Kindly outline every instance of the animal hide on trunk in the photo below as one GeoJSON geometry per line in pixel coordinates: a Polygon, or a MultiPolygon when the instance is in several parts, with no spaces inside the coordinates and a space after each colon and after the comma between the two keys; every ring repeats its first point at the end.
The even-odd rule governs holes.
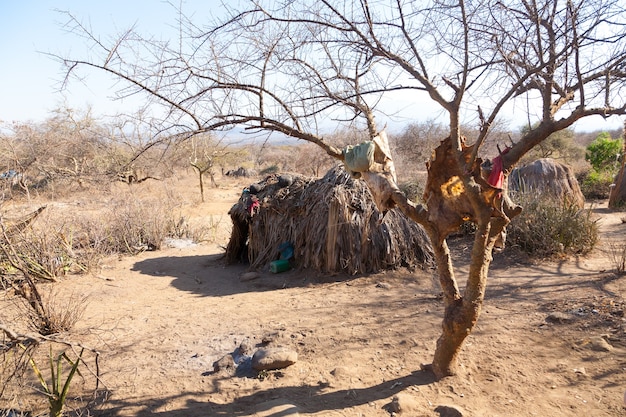
{"type": "Polygon", "coordinates": [[[479,209],[490,210],[491,217],[500,217],[508,219],[503,210],[502,188],[495,187],[487,182],[480,171],[481,159],[477,157],[468,171],[464,168],[470,161],[473,146],[467,146],[463,137],[461,141],[462,149],[461,153],[464,166],[460,166],[449,136],[436,148],[431,159],[427,163],[428,177],[424,193],[424,198],[429,214],[429,220],[438,231],[442,239],[451,233],[457,231],[461,224],[469,220],[475,221],[478,214],[471,202],[466,187],[467,175],[471,176],[471,181],[480,188],[479,194],[480,200],[479,209]]]}

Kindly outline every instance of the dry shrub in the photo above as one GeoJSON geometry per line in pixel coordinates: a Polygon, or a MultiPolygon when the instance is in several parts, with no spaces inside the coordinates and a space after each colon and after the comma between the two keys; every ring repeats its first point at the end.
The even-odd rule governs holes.
{"type": "Polygon", "coordinates": [[[161,249],[163,243],[166,238],[180,239],[185,238],[198,242],[215,239],[215,231],[219,225],[211,216],[207,223],[193,223],[186,217],[180,214],[173,202],[163,201],[135,200],[127,200],[110,210],[105,223],[99,229],[104,236],[92,236],[93,241],[98,240],[100,247],[104,243],[108,244],[108,248],[102,248],[108,252],[135,254],[145,250],[156,250],[161,249]]]}
{"type": "Polygon", "coordinates": [[[20,219],[11,221],[6,219],[4,215],[1,216],[0,253],[0,272],[4,276],[13,276],[19,271],[32,277],[40,279],[53,280],[60,275],[60,271],[65,271],[67,267],[65,260],[69,258],[67,251],[72,249],[67,247],[61,236],[49,230],[34,229],[28,226],[44,211],[45,205],[27,215],[23,215],[20,219]]]}
{"type": "Polygon", "coordinates": [[[0,361],[0,403],[4,405],[0,410],[0,417],[26,417],[32,415],[28,412],[20,410],[24,405],[24,394],[29,388],[29,380],[28,375],[29,365],[28,360],[37,348],[37,344],[24,345],[23,349],[12,347],[10,340],[3,334],[0,352],[2,353],[0,361]]]}
{"type": "Polygon", "coordinates": [[[191,220],[184,216],[172,219],[171,230],[168,231],[168,237],[178,239],[189,239],[194,242],[215,242],[218,238],[218,231],[222,223],[223,215],[218,217],[210,215],[201,222],[191,220]]]}
{"type": "MultiPolygon", "coordinates": [[[[86,266],[81,264],[74,254],[72,249],[65,240],[62,232],[54,230],[42,233],[40,229],[35,229],[26,231],[17,236],[13,237],[12,242],[16,255],[20,260],[24,268],[35,278],[53,281],[69,272],[80,272],[86,270],[86,266]]],[[[2,273],[9,273],[14,272],[14,264],[3,262],[0,266],[2,273]]]]}
{"type": "Polygon", "coordinates": [[[614,268],[618,274],[622,274],[626,273],[626,243],[620,242],[608,242],[608,248],[607,253],[610,260],[614,268]]]}
{"type": "Polygon", "coordinates": [[[9,254],[5,252],[0,263],[0,271],[4,274],[11,274],[22,268],[34,279],[54,281],[59,277],[71,273],[80,273],[88,271],[93,264],[94,260],[85,254],[80,236],[86,232],[80,224],[76,224],[74,218],[58,215],[49,209],[41,214],[32,226],[11,235],[8,242],[5,241],[5,249],[10,246],[11,259],[6,259],[9,254]]]}
{"type": "Polygon", "coordinates": [[[43,292],[40,291],[41,297],[41,308],[37,310],[30,308],[26,308],[23,310],[28,321],[29,326],[35,331],[43,335],[48,335],[67,331],[71,330],[74,326],[82,317],[88,305],[88,295],[73,293],[63,295],[56,289],[50,286],[43,292]]]}
{"type": "Polygon", "coordinates": [[[134,254],[146,250],[155,250],[160,249],[164,238],[168,235],[168,222],[171,228],[172,213],[162,204],[132,199],[123,204],[108,209],[105,231],[108,237],[111,248],[114,252],[134,254]]]}
{"type": "MultiPolygon", "coordinates": [[[[24,247],[17,246],[8,240],[8,234],[4,233],[4,240],[1,244],[2,252],[4,256],[4,264],[12,266],[12,275],[6,282],[15,292],[21,302],[22,315],[32,329],[40,334],[47,335],[70,330],[83,313],[86,307],[86,297],[72,294],[61,301],[57,293],[53,292],[52,287],[43,297],[40,289],[40,285],[36,283],[37,278],[43,278],[54,281],[54,276],[50,276],[49,271],[39,263],[20,252],[24,247]],[[17,270],[22,274],[16,274],[17,270]]],[[[23,240],[18,242],[24,244],[23,240]]]]}
{"type": "Polygon", "coordinates": [[[592,250],[598,242],[598,228],[597,219],[593,218],[590,210],[581,208],[570,202],[557,200],[549,195],[543,195],[539,193],[520,193],[512,197],[525,209],[521,215],[513,219],[508,228],[508,242],[519,247],[528,254],[539,257],[563,256],[569,254],[585,254],[592,250]]]}
{"type": "Polygon", "coordinates": [[[55,281],[60,277],[69,274],[85,273],[98,268],[101,258],[115,254],[136,254],[145,250],[159,250],[165,238],[190,239],[195,242],[216,240],[221,219],[211,217],[208,221],[192,223],[166,201],[158,202],[129,198],[114,202],[104,214],[98,211],[83,210],[79,211],[69,209],[67,205],[52,206],[43,212],[31,226],[10,235],[10,241],[4,241],[0,255],[0,280],[4,287],[11,286],[11,282],[19,279],[22,270],[35,280],[55,281]]]}

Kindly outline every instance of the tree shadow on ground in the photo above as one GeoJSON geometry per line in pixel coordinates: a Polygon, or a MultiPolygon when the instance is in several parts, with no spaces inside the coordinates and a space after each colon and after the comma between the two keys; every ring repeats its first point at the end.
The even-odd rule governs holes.
{"type": "MultiPolygon", "coordinates": [[[[329,389],[328,385],[321,384],[316,386],[305,385],[301,386],[291,386],[268,389],[239,397],[227,404],[218,404],[205,399],[210,396],[210,392],[186,392],[176,396],[144,401],[142,409],[133,414],[139,417],[146,416],[177,417],[193,415],[220,416],[248,416],[261,411],[268,417],[277,417],[290,415],[283,410],[267,415],[272,400],[283,399],[294,405],[303,413],[310,414],[336,411],[371,403],[389,398],[411,386],[424,386],[435,382],[433,374],[427,371],[417,371],[410,374],[372,386],[364,388],[341,389],[336,391],[324,392],[329,389]],[[168,404],[186,398],[186,406],[175,410],[162,411],[168,404]]],[[[107,404],[107,408],[98,415],[112,417],[125,414],[125,410],[130,407],[137,408],[136,402],[131,404],[111,399],[107,404]]]]}
{"type": "MultiPolygon", "coordinates": [[[[266,292],[288,288],[306,287],[322,283],[343,282],[375,274],[365,274],[352,276],[345,274],[325,274],[315,271],[294,269],[279,273],[272,273],[268,270],[258,271],[258,277],[250,280],[242,279],[242,275],[250,270],[247,264],[226,265],[223,254],[216,255],[166,256],[142,260],[135,263],[131,269],[145,275],[174,279],[171,285],[180,290],[208,297],[219,297],[252,292],[266,292]]],[[[523,300],[531,288],[536,297],[552,297],[555,291],[562,292],[586,287],[603,290],[609,295],[615,296],[605,285],[609,273],[591,268],[585,264],[584,257],[575,257],[564,260],[539,262],[530,260],[527,256],[513,249],[508,249],[501,253],[495,254],[489,274],[486,299],[514,299],[523,300]]],[[[469,252],[471,248],[471,241],[466,238],[451,240],[450,246],[460,287],[464,287],[469,267],[469,252]]],[[[419,269],[415,270],[405,269],[402,273],[430,281],[433,277],[431,272],[419,269]]]]}
{"type": "Polygon", "coordinates": [[[168,256],[146,259],[135,263],[131,269],[144,275],[174,279],[170,285],[181,290],[209,297],[219,297],[250,292],[262,292],[288,288],[303,287],[323,283],[348,281],[360,277],[367,276],[367,274],[352,276],[345,274],[324,274],[313,271],[293,269],[279,273],[272,273],[268,271],[258,271],[258,278],[250,279],[241,278],[243,274],[249,271],[249,266],[245,264],[226,265],[222,254],[216,255],[168,256]]]}
{"type": "MultiPolygon", "coordinates": [[[[517,248],[507,247],[502,253],[493,253],[493,260],[490,267],[486,293],[486,299],[510,300],[523,301],[528,297],[528,292],[532,291],[534,299],[553,298],[557,292],[567,292],[572,290],[588,288],[601,291],[610,296],[619,296],[606,285],[617,279],[614,273],[609,270],[611,265],[604,263],[601,269],[590,265],[585,261],[593,256],[573,255],[563,259],[534,259],[517,248]]],[[[473,236],[465,236],[450,239],[449,245],[460,286],[464,287],[469,269],[469,263],[473,240],[473,236]]]]}

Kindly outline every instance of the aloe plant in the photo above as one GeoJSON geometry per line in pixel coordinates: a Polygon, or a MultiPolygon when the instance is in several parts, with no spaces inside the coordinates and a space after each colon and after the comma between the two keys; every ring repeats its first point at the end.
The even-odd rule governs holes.
{"type": "Polygon", "coordinates": [[[52,352],[52,347],[50,347],[50,352],[49,356],[51,380],[49,385],[42,372],[31,356],[29,360],[30,364],[43,388],[43,393],[48,397],[49,405],[49,417],[61,417],[71,382],[75,374],[80,373],[78,369],[85,348],[82,348],[77,359],[73,362],[64,351],[55,358],[52,352]],[[70,370],[67,376],[63,379],[63,361],[67,361],[71,366],[70,370]]]}

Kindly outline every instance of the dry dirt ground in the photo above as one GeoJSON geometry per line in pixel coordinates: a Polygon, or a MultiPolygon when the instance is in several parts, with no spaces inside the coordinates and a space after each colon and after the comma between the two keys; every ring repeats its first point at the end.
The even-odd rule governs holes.
{"type": "MultiPolygon", "coordinates": [[[[262,270],[259,278],[247,282],[239,279],[246,266],[225,266],[221,259],[231,223],[226,213],[239,196],[243,183],[223,182],[221,188],[207,190],[207,202],[200,204],[192,177],[174,185],[188,204],[189,214],[219,222],[216,242],[143,253],[139,256],[108,259],[94,275],[70,276],[55,284],[62,294],[88,294],[89,303],[82,319],[66,337],[98,350],[102,386],[106,399],[91,410],[91,415],[114,416],[369,416],[523,416],[625,416],[626,365],[625,308],[626,277],[612,274],[613,264],[607,256],[608,239],[625,243],[624,213],[611,213],[601,205],[595,209],[601,218],[603,244],[589,256],[554,262],[532,262],[509,251],[495,255],[482,316],[460,355],[461,374],[437,382],[419,366],[431,360],[441,324],[443,306],[432,272],[399,270],[357,277],[329,276],[294,270],[277,274],[262,270]],[[256,346],[265,341],[297,350],[298,362],[287,368],[256,376],[244,373],[233,376],[213,372],[213,363],[245,342],[256,346]]],[[[467,241],[452,240],[460,282],[465,282],[467,241]]],[[[39,413],[45,408],[45,399],[31,405],[39,413]]],[[[152,183],[144,192],[158,192],[161,183],[152,183]]]]}

